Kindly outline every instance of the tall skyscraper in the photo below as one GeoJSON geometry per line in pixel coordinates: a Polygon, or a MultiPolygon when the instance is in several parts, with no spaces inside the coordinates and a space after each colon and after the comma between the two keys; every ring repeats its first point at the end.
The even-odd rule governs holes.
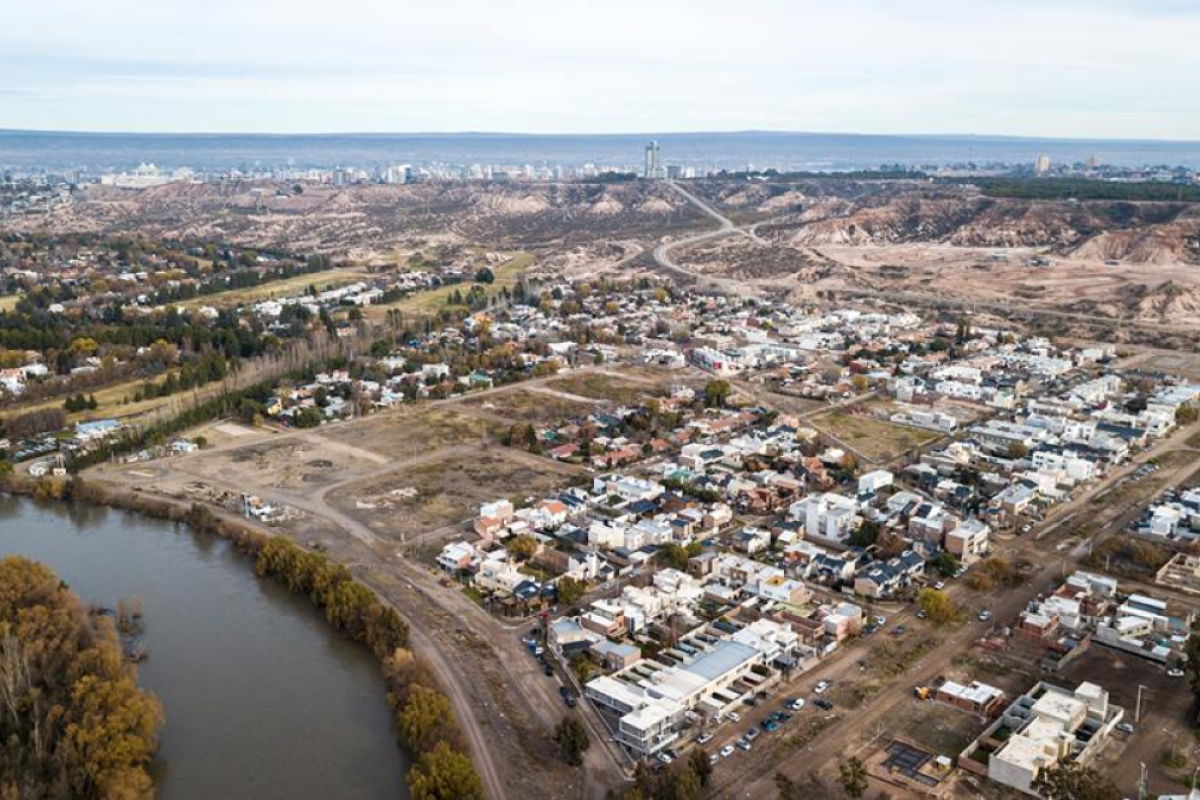
{"type": "Polygon", "coordinates": [[[660,178],[660,151],[658,141],[650,141],[645,148],[645,166],[644,177],[652,180],[660,178]]]}
{"type": "Polygon", "coordinates": [[[1036,161],[1035,169],[1038,174],[1045,174],[1049,172],[1051,167],[1051,162],[1049,156],[1045,155],[1039,155],[1036,161]]]}

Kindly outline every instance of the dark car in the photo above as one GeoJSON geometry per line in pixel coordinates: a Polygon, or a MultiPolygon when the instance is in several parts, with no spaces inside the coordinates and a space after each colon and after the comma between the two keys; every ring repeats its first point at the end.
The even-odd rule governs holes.
{"type": "Polygon", "coordinates": [[[543,662],[543,670],[546,676],[553,676],[554,672],[551,664],[547,662],[543,662]]]}
{"type": "Polygon", "coordinates": [[[560,686],[560,694],[567,706],[573,708],[576,704],[576,699],[573,693],[565,686],[560,686]]]}
{"type": "Polygon", "coordinates": [[[813,701],[813,704],[819,708],[826,711],[832,710],[834,706],[832,701],[822,698],[818,698],[813,701]]]}

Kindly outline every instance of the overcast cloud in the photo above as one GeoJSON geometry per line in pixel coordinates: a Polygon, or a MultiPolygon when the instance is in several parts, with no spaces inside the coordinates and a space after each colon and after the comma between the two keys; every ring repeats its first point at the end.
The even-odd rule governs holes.
{"type": "Polygon", "coordinates": [[[0,0],[0,127],[115,131],[373,132],[386,131],[645,132],[754,129],[883,133],[968,133],[1058,136],[1200,139],[1200,0],[722,0],[654,0],[462,2],[258,0],[0,0]]]}

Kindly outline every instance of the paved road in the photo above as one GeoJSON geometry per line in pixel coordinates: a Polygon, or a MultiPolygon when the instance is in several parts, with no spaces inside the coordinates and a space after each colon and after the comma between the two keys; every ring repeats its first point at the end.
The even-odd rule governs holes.
{"type": "Polygon", "coordinates": [[[694,205],[703,213],[718,223],[718,229],[660,244],[653,252],[654,259],[664,269],[690,282],[695,282],[699,288],[716,290],[735,295],[753,294],[752,290],[745,282],[724,278],[710,276],[689,270],[675,262],[671,255],[674,250],[735,234],[752,235],[738,227],[714,208],[674,182],[668,180],[667,185],[694,205]]]}

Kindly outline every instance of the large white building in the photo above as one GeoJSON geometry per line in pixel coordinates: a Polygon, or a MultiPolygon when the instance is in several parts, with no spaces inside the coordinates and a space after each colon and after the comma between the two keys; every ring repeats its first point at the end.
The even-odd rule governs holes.
{"type": "Polygon", "coordinates": [[[792,518],[804,522],[807,538],[821,539],[841,545],[845,544],[859,524],[858,505],[855,499],[832,493],[825,493],[818,495],[811,495],[791,506],[789,511],[792,518]]]}
{"type": "Polygon", "coordinates": [[[971,763],[983,742],[994,748],[987,760],[987,777],[991,780],[1030,795],[1037,796],[1036,783],[1041,774],[1069,761],[1087,765],[1100,752],[1123,717],[1125,710],[1109,703],[1108,692],[1097,685],[1087,682],[1081,683],[1074,691],[1040,681],[1032,690],[1019,698],[963,754],[958,763],[971,763]]]}

